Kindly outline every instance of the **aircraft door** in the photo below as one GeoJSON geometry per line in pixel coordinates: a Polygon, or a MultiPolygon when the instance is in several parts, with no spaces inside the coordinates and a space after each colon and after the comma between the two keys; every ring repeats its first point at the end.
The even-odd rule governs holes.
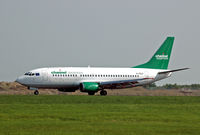
{"type": "Polygon", "coordinates": [[[150,78],[149,72],[147,71],[145,71],[144,74],[144,78],[150,78]]]}
{"type": "Polygon", "coordinates": [[[42,76],[42,81],[47,82],[48,80],[48,72],[44,70],[44,71],[41,72],[42,76]]]}

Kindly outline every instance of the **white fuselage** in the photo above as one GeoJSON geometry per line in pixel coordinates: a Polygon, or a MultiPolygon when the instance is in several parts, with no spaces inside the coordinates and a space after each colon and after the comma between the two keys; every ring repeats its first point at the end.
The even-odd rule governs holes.
{"type": "Polygon", "coordinates": [[[24,75],[19,77],[16,81],[24,85],[29,87],[40,88],[57,88],[55,89],[64,88],[71,88],[75,87],[79,88],[80,84],[80,83],[87,82],[96,82],[100,83],[102,82],[117,81],[134,80],[141,79],[145,79],[134,86],[136,86],[148,84],[166,78],[170,76],[170,74],[158,75],[158,72],[167,71],[167,70],[148,69],[136,68],[103,68],[85,67],[87,68],[81,67],[58,67],[54,68],[41,68],[33,70],[29,72],[24,75]]]}

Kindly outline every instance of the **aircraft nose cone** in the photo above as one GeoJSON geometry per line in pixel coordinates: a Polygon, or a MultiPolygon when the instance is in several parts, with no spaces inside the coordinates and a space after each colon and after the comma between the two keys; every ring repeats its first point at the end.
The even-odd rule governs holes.
{"type": "Polygon", "coordinates": [[[19,77],[14,81],[21,84],[23,84],[23,77],[21,76],[19,77]]]}

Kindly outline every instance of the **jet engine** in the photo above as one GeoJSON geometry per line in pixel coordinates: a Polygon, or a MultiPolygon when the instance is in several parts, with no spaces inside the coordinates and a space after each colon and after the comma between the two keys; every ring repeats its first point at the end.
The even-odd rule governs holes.
{"type": "Polygon", "coordinates": [[[88,92],[92,91],[95,92],[99,90],[99,84],[94,82],[84,82],[80,84],[80,90],[83,92],[88,92]]]}

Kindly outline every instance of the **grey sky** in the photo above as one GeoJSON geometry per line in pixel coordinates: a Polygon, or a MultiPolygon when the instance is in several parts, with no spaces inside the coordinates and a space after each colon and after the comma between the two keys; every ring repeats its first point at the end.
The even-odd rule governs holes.
{"type": "Polygon", "coordinates": [[[199,56],[200,44],[199,46],[200,32],[200,1],[198,0],[97,0],[8,0],[0,0],[0,81],[14,81],[17,77],[25,72],[38,67],[65,66],[85,66],[89,65],[97,67],[129,67],[146,62],[158,48],[167,36],[175,36],[175,42],[169,67],[171,69],[186,67],[190,67],[190,70],[176,73],[170,78],[163,81],[159,84],[168,83],[176,83],[183,84],[200,83],[199,75],[200,71],[199,56]]]}

